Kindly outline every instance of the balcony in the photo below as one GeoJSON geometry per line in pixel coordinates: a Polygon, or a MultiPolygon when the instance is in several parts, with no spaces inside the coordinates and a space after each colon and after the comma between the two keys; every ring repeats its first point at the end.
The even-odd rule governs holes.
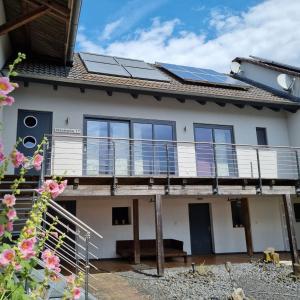
{"type": "Polygon", "coordinates": [[[56,135],[48,136],[49,143],[45,151],[46,166],[45,171],[45,176],[58,175],[73,177],[146,177],[181,178],[203,178],[226,179],[287,180],[298,180],[300,176],[298,156],[300,149],[291,147],[279,146],[275,147],[267,146],[191,142],[177,141],[121,139],[80,136],[56,135]]]}

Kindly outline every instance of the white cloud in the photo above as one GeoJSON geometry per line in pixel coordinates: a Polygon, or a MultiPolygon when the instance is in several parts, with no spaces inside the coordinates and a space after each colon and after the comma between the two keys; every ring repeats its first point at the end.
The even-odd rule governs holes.
{"type": "Polygon", "coordinates": [[[85,38],[83,30],[79,33],[77,41],[80,50],[141,59],[151,62],[160,61],[193,66],[206,67],[221,71],[228,71],[231,60],[237,56],[246,56],[250,54],[291,64],[300,65],[300,20],[299,16],[300,6],[300,0],[267,0],[238,15],[213,11],[210,20],[210,26],[216,30],[216,37],[209,39],[204,35],[195,32],[183,31],[175,34],[178,24],[181,22],[177,19],[162,22],[158,19],[154,20],[151,27],[147,29],[140,29],[133,38],[125,41],[115,41],[106,47],[102,47],[98,44],[85,38]]]}
{"type": "Polygon", "coordinates": [[[115,21],[107,24],[104,29],[100,37],[100,40],[105,40],[110,38],[113,32],[117,29],[119,28],[123,21],[123,18],[120,18],[115,21]]]}

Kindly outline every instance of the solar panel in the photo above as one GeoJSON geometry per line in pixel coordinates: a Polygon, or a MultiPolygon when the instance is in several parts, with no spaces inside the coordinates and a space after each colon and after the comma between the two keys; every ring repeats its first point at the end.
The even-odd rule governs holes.
{"type": "Polygon", "coordinates": [[[116,57],[86,53],[80,53],[80,56],[85,65],[88,72],[106,75],[129,77],[140,79],[143,79],[159,81],[170,81],[169,78],[160,71],[152,66],[140,60],[128,59],[116,57]]]}
{"type": "Polygon", "coordinates": [[[213,70],[201,68],[192,67],[176,65],[172,64],[160,63],[156,63],[160,66],[181,79],[185,81],[197,82],[201,82],[220,85],[231,86],[244,87],[248,87],[248,85],[225,74],[219,73],[213,70]]]}
{"type": "Polygon", "coordinates": [[[118,64],[114,58],[109,56],[99,55],[92,54],[88,53],[80,53],[80,55],[84,62],[85,60],[90,61],[103,63],[112,64],[118,64]]]}
{"type": "Polygon", "coordinates": [[[96,62],[90,61],[85,61],[85,64],[89,72],[94,73],[96,73],[106,75],[112,75],[119,76],[130,77],[130,75],[122,66],[96,62]]]}
{"type": "Polygon", "coordinates": [[[163,74],[159,71],[155,69],[136,68],[134,67],[125,67],[126,69],[131,75],[134,78],[144,79],[162,81],[168,81],[169,79],[163,74]]]}
{"type": "Polygon", "coordinates": [[[148,69],[154,69],[153,67],[143,61],[130,59],[119,58],[115,57],[115,59],[117,62],[125,67],[132,67],[148,69]]]}

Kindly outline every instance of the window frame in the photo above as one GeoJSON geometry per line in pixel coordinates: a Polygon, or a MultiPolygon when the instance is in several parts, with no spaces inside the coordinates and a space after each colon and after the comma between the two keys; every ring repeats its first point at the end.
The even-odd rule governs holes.
{"type": "Polygon", "coordinates": [[[256,127],[256,133],[257,145],[262,146],[267,146],[269,145],[268,141],[267,128],[265,127],[256,127]],[[258,130],[263,130],[264,134],[265,142],[267,143],[263,144],[259,143],[258,136],[258,130]]]}
{"type": "Polygon", "coordinates": [[[230,204],[232,220],[232,224],[233,228],[243,228],[245,227],[245,223],[243,211],[242,202],[241,200],[230,200],[230,204]],[[236,210],[238,209],[239,215],[240,216],[238,216],[241,221],[240,225],[234,218],[236,217],[236,214],[233,213],[233,205],[238,203],[239,202],[240,204],[238,208],[236,208],[236,210]]]}
{"type": "Polygon", "coordinates": [[[112,221],[112,226],[125,226],[132,225],[131,208],[130,206],[116,206],[114,207],[113,205],[112,210],[112,215],[111,213],[112,221]],[[126,208],[127,210],[127,216],[128,222],[125,222],[124,224],[121,222],[117,224],[113,221],[115,221],[114,216],[114,210],[120,209],[124,209],[126,208]]]}
{"type": "MultiPolygon", "coordinates": [[[[172,128],[172,134],[173,142],[176,142],[177,138],[176,127],[176,121],[164,120],[151,119],[137,118],[131,118],[112,116],[93,115],[87,114],[83,114],[83,132],[84,136],[87,136],[87,126],[88,120],[93,120],[113,122],[129,122],[129,139],[134,139],[134,123],[152,124],[152,133],[154,137],[154,125],[170,125],[172,128]]],[[[130,171],[127,176],[134,176],[134,154],[132,150],[132,146],[131,143],[129,148],[130,154],[130,161],[129,163],[130,167],[130,171]]],[[[86,175],[87,151],[83,151],[83,169],[84,175],[86,175]]],[[[175,168],[176,172],[178,172],[178,159],[176,159],[175,168]]],[[[87,141],[87,137],[84,140],[85,144],[87,141]]],[[[108,136],[109,134],[109,128],[108,130],[108,136]]],[[[177,150],[177,143],[176,148],[177,150]]]]}
{"type": "MultiPolygon", "coordinates": [[[[215,129],[229,129],[231,133],[231,141],[233,154],[236,159],[235,135],[234,130],[234,126],[232,125],[227,125],[200,123],[193,123],[194,135],[194,142],[197,143],[196,138],[196,129],[199,128],[205,128],[212,129],[212,137],[213,141],[211,142],[215,143],[215,129]]],[[[233,169],[233,176],[227,176],[230,177],[238,177],[238,172],[237,159],[235,163],[236,164],[232,167],[233,169]]],[[[196,151],[195,156],[196,154],[196,168],[197,174],[198,176],[197,161],[197,151],[195,150],[196,151]]],[[[196,145],[195,143],[195,147],[196,149],[196,145]]]]}

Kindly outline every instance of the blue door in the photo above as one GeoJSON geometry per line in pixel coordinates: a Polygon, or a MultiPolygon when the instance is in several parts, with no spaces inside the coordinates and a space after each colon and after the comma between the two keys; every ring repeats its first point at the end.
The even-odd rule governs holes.
{"type": "MultiPolygon", "coordinates": [[[[17,149],[20,151],[27,157],[32,157],[35,151],[38,144],[40,144],[43,139],[45,134],[51,134],[52,130],[52,112],[37,111],[29,110],[18,110],[18,120],[17,135],[17,139],[22,139],[17,149]]],[[[32,175],[36,175],[39,173],[33,169],[30,169],[27,174],[32,175]]],[[[46,164],[50,162],[47,160],[46,164]]]]}
{"type": "Polygon", "coordinates": [[[210,212],[208,203],[202,203],[200,204],[189,204],[189,215],[190,231],[191,247],[191,251],[192,255],[196,255],[211,254],[212,252],[212,242],[211,231],[210,212]]]}

